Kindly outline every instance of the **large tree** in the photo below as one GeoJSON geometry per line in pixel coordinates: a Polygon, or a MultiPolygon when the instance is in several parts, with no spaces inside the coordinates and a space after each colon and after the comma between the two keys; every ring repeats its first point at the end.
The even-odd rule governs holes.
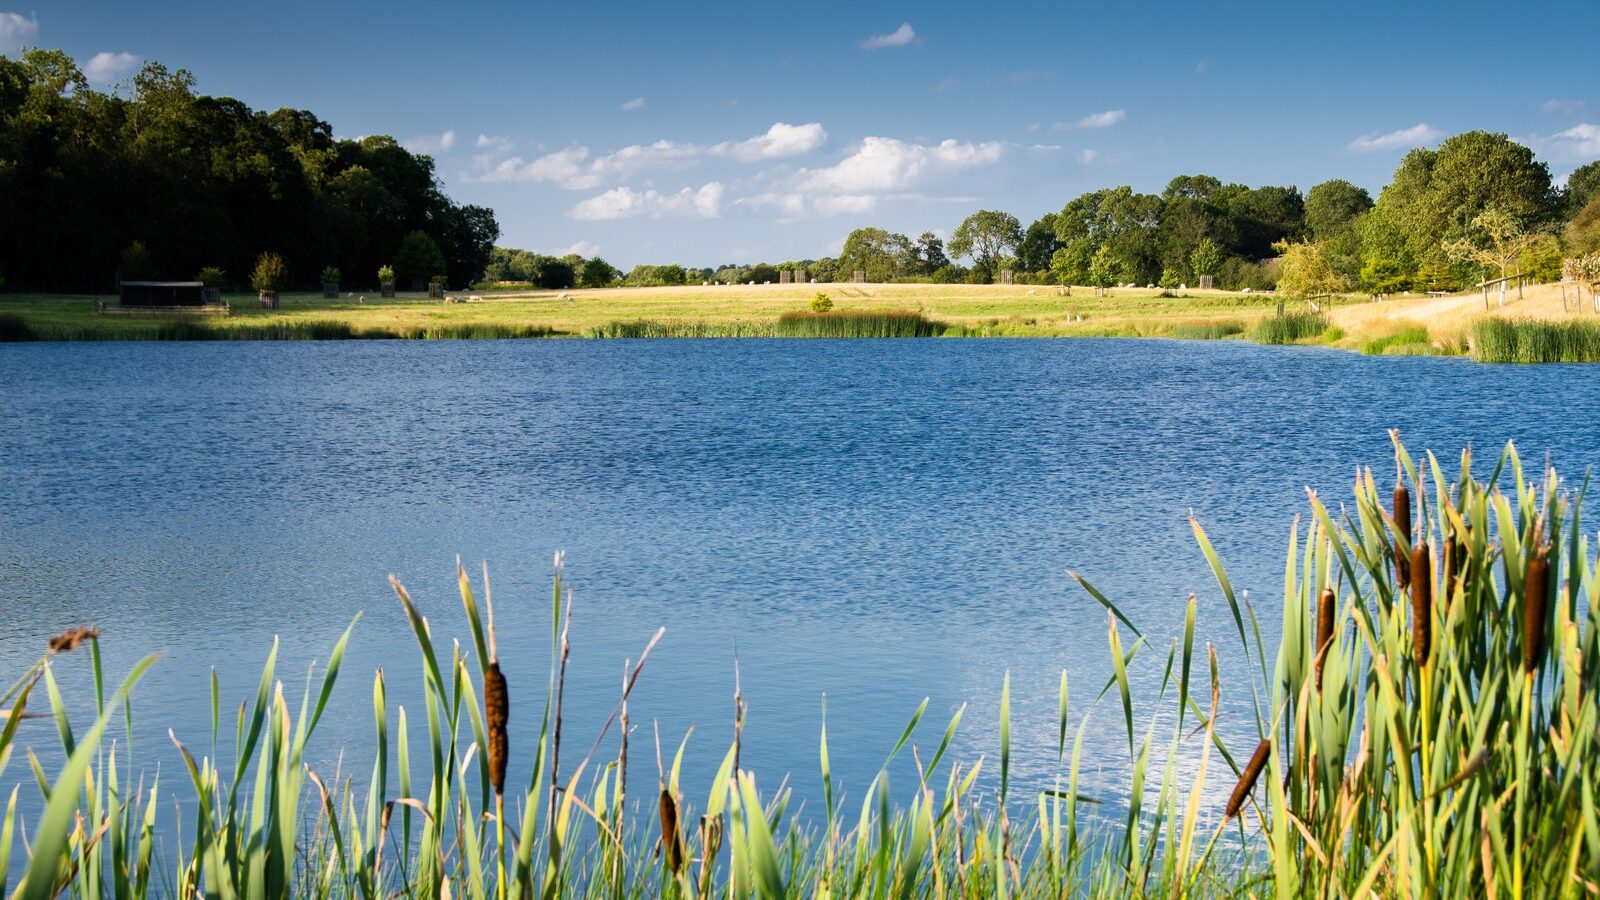
{"type": "Polygon", "coordinates": [[[1575,214],[1580,211],[1593,200],[1600,197],[1600,159],[1580,166],[1568,175],[1564,191],[1569,212],[1575,214]]]}
{"type": "Polygon", "coordinates": [[[847,237],[837,261],[837,278],[852,280],[854,271],[863,271],[868,282],[886,282],[910,273],[914,266],[915,250],[910,239],[904,235],[873,227],[856,228],[847,237]]]}
{"type": "Polygon", "coordinates": [[[981,280],[990,281],[997,273],[997,261],[1003,256],[1011,254],[1022,241],[1023,235],[1019,220],[1011,214],[993,210],[979,210],[963,220],[953,233],[948,244],[948,251],[955,257],[971,257],[974,261],[974,272],[981,280]]]}
{"type": "Polygon", "coordinates": [[[1330,239],[1352,228],[1360,216],[1373,207],[1373,201],[1367,190],[1342,179],[1333,179],[1314,185],[1306,195],[1304,209],[1305,226],[1311,239],[1317,241],[1330,239]]]}

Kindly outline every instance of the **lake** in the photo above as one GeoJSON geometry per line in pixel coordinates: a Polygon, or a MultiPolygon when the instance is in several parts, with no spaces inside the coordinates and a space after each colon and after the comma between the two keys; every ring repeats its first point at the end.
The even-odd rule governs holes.
{"type": "MultiPolygon", "coordinates": [[[[342,747],[360,778],[370,766],[372,672],[383,665],[393,703],[407,703],[421,741],[417,653],[385,576],[394,572],[426,611],[438,641],[469,640],[453,581],[455,560],[491,566],[503,665],[512,687],[512,755],[535,740],[547,673],[552,555],[563,549],[574,607],[565,758],[580,759],[615,704],[624,663],[665,626],[633,698],[635,790],[654,790],[654,730],[668,755],[690,727],[690,778],[705,781],[728,747],[736,655],[749,714],[742,761],[770,788],[786,772],[800,799],[818,802],[817,738],[824,694],[835,779],[858,797],[920,700],[931,701],[918,741],[925,759],[954,709],[969,704],[954,754],[994,759],[1001,679],[1012,672],[1016,778],[1036,785],[1054,773],[1059,672],[1070,674],[1075,724],[1110,675],[1105,611],[1067,578],[1076,569],[1107,593],[1151,638],[1136,673],[1136,701],[1147,714],[1188,594],[1199,595],[1198,633],[1242,673],[1233,622],[1185,521],[1190,509],[1204,522],[1238,587],[1251,589],[1274,646],[1288,529],[1310,485],[1333,505],[1348,498],[1356,465],[1371,465],[1384,486],[1394,477],[1387,428],[1398,427],[1415,454],[1432,447],[1452,471],[1461,446],[1476,446],[1483,473],[1509,438],[1534,468],[1547,455],[1571,479],[1600,458],[1600,367],[1492,367],[1459,359],[1369,358],[1327,350],[1218,343],[1113,340],[682,341],[0,344],[0,669],[8,682],[65,626],[97,622],[112,673],[155,650],[164,657],[135,694],[135,754],[150,768],[177,764],[166,730],[202,751],[210,742],[209,669],[219,667],[225,716],[252,692],[274,634],[283,637],[279,673],[295,706],[308,663],[322,659],[352,617],[361,614],[333,706],[312,746],[313,765],[330,768],[342,747]]],[[[1092,781],[1115,791],[1128,755],[1115,695],[1097,707],[1085,745],[1092,781]]],[[[1243,677],[1225,682],[1221,730],[1239,750],[1255,742],[1243,677]]],[[[58,662],[85,725],[84,656],[58,662]]],[[[47,750],[56,740],[47,719],[24,724],[24,741],[47,750]]]]}

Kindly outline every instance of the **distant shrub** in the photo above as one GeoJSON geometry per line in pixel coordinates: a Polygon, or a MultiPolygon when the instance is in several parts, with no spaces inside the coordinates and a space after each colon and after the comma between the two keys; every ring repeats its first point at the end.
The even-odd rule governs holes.
{"type": "Polygon", "coordinates": [[[198,272],[197,279],[205,288],[220,289],[224,286],[226,279],[226,273],[221,267],[204,267],[198,272]]]}
{"type": "Polygon", "coordinates": [[[13,314],[0,314],[0,342],[20,342],[33,340],[34,336],[26,321],[20,316],[13,314]]]}
{"type": "Polygon", "coordinates": [[[834,303],[826,293],[818,292],[809,304],[811,311],[818,313],[825,313],[833,309],[834,303]]]}
{"type": "Polygon", "coordinates": [[[288,273],[286,265],[281,255],[270,252],[262,252],[258,258],[251,280],[252,287],[258,291],[278,291],[287,283],[288,273]]]}
{"type": "Polygon", "coordinates": [[[339,285],[341,281],[341,272],[339,268],[329,265],[322,270],[321,277],[322,284],[327,285],[339,285]]]}
{"type": "Polygon", "coordinates": [[[393,284],[395,281],[395,272],[391,265],[383,265],[378,270],[378,277],[381,284],[393,284]]]}

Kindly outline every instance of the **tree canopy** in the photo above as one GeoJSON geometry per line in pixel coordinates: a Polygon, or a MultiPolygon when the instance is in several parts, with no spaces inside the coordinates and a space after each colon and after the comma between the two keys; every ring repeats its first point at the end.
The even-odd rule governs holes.
{"type": "Polygon", "coordinates": [[[28,50],[16,59],[0,57],[0,263],[13,289],[106,290],[114,286],[134,244],[144,249],[136,260],[150,277],[191,279],[204,267],[222,268],[234,284],[245,284],[263,251],[282,256],[291,284],[312,285],[325,266],[336,266],[359,284],[372,284],[379,266],[394,261],[404,236],[420,230],[435,242],[443,257],[440,273],[459,284],[479,278],[499,229],[490,209],[455,204],[442,193],[430,157],[409,152],[387,136],[336,141],[331,125],[305,110],[257,111],[234,99],[198,94],[192,74],[149,61],[133,76],[128,94],[95,91],[72,59],[59,50],[28,50]]]}

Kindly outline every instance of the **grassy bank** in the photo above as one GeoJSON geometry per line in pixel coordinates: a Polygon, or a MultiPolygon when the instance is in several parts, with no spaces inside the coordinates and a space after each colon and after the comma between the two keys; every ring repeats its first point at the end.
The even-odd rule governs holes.
{"type": "Polygon", "coordinates": [[[1369,470],[1359,475],[1353,505],[1337,515],[1315,497],[1289,537],[1278,647],[1263,647],[1256,608],[1238,598],[1204,530],[1191,524],[1218,582],[1214,595],[1188,601],[1177,640],[1159,648],[1086,580],[1079,583],[1107,609],[1105,690],[1126,728],[1126,760],[1083,759],[1085,692],[1060,679],[1053,787],[1023,788],[1013,782],[1010,678],[999,688],[997,745],[987,757],[957,760],[950,751],[964,716],[924,725],[919,707],[886,758],[914,757],[916,778],[891,795],[886,768],[843,804],[822,730],[816,773],[824,803],[801,816],[777,772],[758,776],[740,766],[742,708],[710,790],[693,794],[679,779],[687,744],[668,746],[656,772],[627,739],[631,723],[651,714],[628,703],[659,632],[624,674],[616,713],[598,735],[562,736],[567,627],[575,614],[558,563],[551,597],[550,672],[543,684],[506,684],[498,659],[520,649],[498,641],[488,591],[460,570],[461,619],[428,623],[398,581],[393,590],[415,637],[428,703],[420,722],[393,716],[382,668],[372,677],[373,738],[343,755],[362,776],[341,781],[304,763],[352,635],[348,629],[299,703],[289,701],[270,655],[254,699],[238,709],[238,759],[224,763],[187,748],[183,787],[131,791],[140,763],[103,738],[153,657],[138,664],[115,691],[101,694],[92,728],[71,729],[53,672],[85,664],[102,683],[98,633],[69,632],[1,698],[9,712],[0,731],[0,772],[14,751],[58,737],[68,761],[52,778],[36,769],[45,812],[23,824],[12,791],[0,853],[25,829],[30,856],[0,857],[0,882],[17,896],[494,897],[1076,896],[1583,896],[1600,883],[1600,734],[1600,566],[1578,527],[1580,500],[1551,471],[1532,481],[1509,446],[1480,482],[1467,454],[1449,478],[1433,455],[1415,462],[1395,439],[1402,484],[1391,497],[1369,470]],[[1242,646],[1256,675],[1224,684],[1213,649],[1194,629],[1199,602],[1226,604],[1242,646]],[[1233,746],[1214,728],[1223,696],[1252,703],[1257,737],[1233,746]],[[1125,800],[1082,795],[1084,765],[1123,772],[1125,800]],[[153,823],[176,794],[193,813],[192,834],[164,841],[153,823]],[[538,740],[510,742],[507,722],[537,723],[538,740]],[[525,786],[506,783],[507,765],[532,771],[525,786]],[[1160,687],[1134,701],[1134,680],[1160,687]]]}
{"type": "Polygon", "coordinates": [[[1473,335],[1473,355],[1483,362],[1517,363],[1600,362],[1600,322],[1579,320],[1555,322],[1526,319],[1506,319],[1497,317],[1480,320],[1475,325],[1473,335]]]}

